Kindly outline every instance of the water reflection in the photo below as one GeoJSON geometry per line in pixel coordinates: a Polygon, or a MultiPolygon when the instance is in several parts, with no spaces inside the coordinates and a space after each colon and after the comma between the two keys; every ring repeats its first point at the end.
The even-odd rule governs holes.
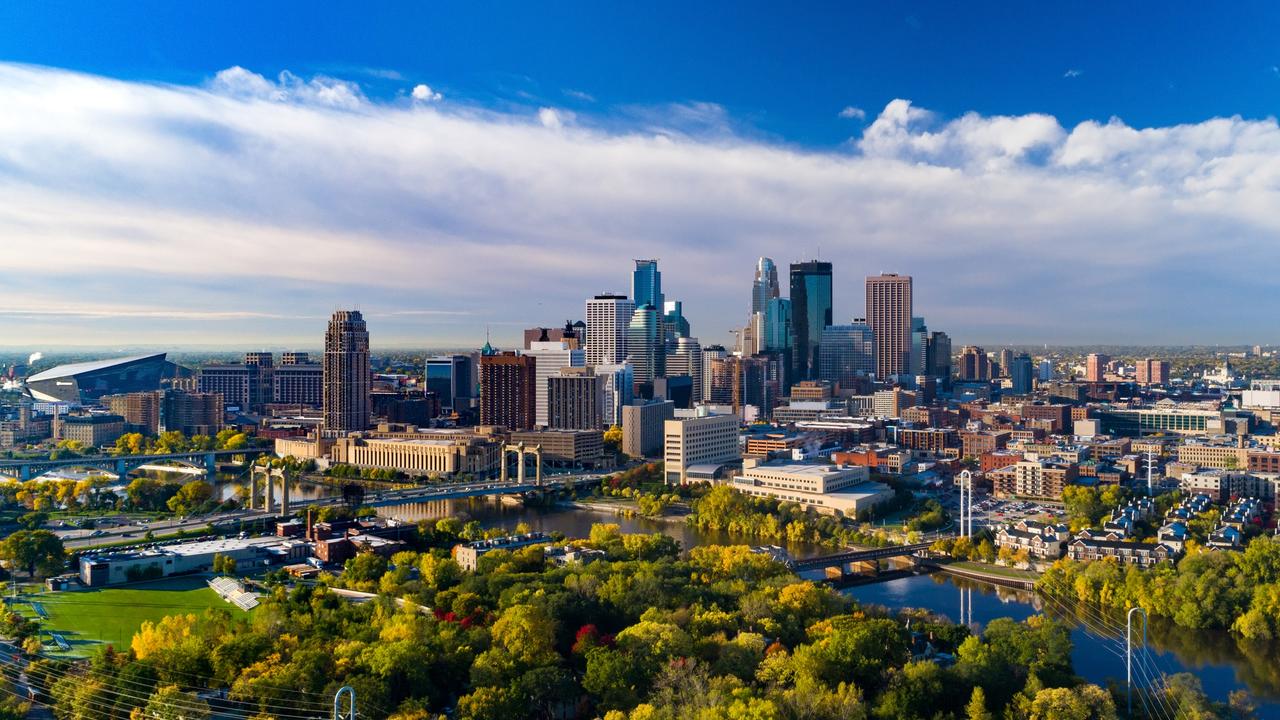
{"type": "MultiPolygon", "coordinates": [[[[1047,599],[1029,591],[1007,588],[940,573],[851,588],[844,592],[864,603],[896,608],[924,608],[958,622],[965,607],[977,630],[998,616],[1021,620],[1039,613],[1047,614],[1072,626],[1073,658],[1077,672],[1093,682],[1104,684],[1110,677],[1124,681],[1124,616],[1069,602],[1047,599]]],[[[1152,618],[1148,634],[1147,666],[1163,673],[1191,672],[1200,678],[1207,693],[1216,700],[1225,701],[1232,690],[1245,689],[1258,700],[1258,717],[1280,719],[1280,669],[1276,662],[1280,649],[1274,644],[1248,642],[1224,632],[1194,631],[1176,626],[1166,620],[1152,618]]]]}

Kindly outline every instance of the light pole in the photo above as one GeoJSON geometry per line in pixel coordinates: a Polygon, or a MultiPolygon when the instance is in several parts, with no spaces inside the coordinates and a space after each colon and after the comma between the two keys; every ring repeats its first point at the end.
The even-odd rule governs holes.
{"type": "Polygon", "coordinates": [[[1145,610],[1139,607],[1134,607],[1129,610],[1126,617],[1126,666],[1128,715],[1132,717],[1132,618],[1135,611],[1142,614],[1142,643],[1145,648],[1147,629],[1147,614],[1145,610]]]}
{"type": "Polygon", "coordinates": [[[966,469],[959,474],[960,486],[960,537],[972,537],[972,473],[966,469]]]}

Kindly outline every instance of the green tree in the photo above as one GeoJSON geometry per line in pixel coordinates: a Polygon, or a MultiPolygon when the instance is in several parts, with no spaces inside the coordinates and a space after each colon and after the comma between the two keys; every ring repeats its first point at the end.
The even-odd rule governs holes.
{"type": "Polygon", "coordinates": [[[966,707],[966,713],[968,720],[992,720],[993,717],[987,708],[985,694],[981,686],[975,686],[971,695],[971,698],[966,707]]]}
{"type": "Polygon", "coordinates": [[[34,578],[37,570],[48,575],[57,574],[65,568],[66,554],[62,540],[48,530],[22,530],[14,533],[0,542],[0,559],[9,562],[12,567],[25,569],[34,578]]]}
{"type": "Polygon", "coordinates": [[[169,685],[161,688],[151,695],[140,716],[149,720],[208,720],[211,716],[210,708],[206,702],[192,693],[186,692],[174,685],[169,685]]]}
{"type": "Polygon", "coordinates": [[[212,485],[204,480],[197,479],[186,483],[167,501],[167,506],[172,512],[182,515],[189,515],[195,513],[208,503],[213,497],[214,489],[212,485]]]}
{"type": "Polygon", "coordinates": [[[47,523],[49,518],[49,514],[45,512],[31,512],[22,515],[17,518],[17,523],[22,527],[28,530],[32,530],[39,529],[47,523]]]}

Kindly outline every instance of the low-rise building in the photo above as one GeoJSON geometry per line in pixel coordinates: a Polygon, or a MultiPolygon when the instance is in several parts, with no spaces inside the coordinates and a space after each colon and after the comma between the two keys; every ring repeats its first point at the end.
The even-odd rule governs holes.
{"type": "Polygon", "coordinates": [[[582,467],[599,468],[605,461],[603,446],[603,432],[596,430],[563,430],[549,429],[541,430],[512,432],[510,439],[512,443],[524,443],[526,447],[541,446],[543,463],[565,467],[582,467]]]}
{"type": "Polygon", "coordinates": [[[1015,552],[1025,550],[1031,558],[1044,560],[1055,560],[1063,556],[1070,535],[1069,528],[1064,524],[1049,524],[1031,520],[1023,520],[1016,523],[1000,527],[996,534],[997,547],[1008,548],[1015,552]]]}
{"type": "Polygon", "coordinates": [[[1118,540],[1104,540],[1082,537],[1077,537],[1068,544],[1067,554],[1074,561],[1090,561],[1114,559],[1124,564],[1134,565],[1141,568],[1149,568],[1165,562],[1173,562],[1178,553],[1172,548],[1166,545],[1118,540]]]}
{"type": "Polygon", "coordinates": [[[473,572],[477,570],[479,559],[486,554],[496,550],[514,550],[535,545],[551,543],[551,538],[543,532],[533,532],[524,534],[476,541],[455,546],[453,550],[453,556],[462,568],[473,572]]]}
{"type": "Polygon", "coordinates": [[[92,587],[140,581],[211,570],[215,556],[227,557],[236,561],[237,570],[287,564],[306,557],[307,544],[273,537],[241,539],[231,538],[176,544],[138,551],[125,551],[87,554],[80,557],[79,572],[81,582],[87,586],[92,587]]]}
{"type": "MultiPolygon", "coordinates": [[[[414,434],[405,436],[387,437],[375,437],[356,434],[336,440],[330,450],[334,462],[361,467],[397,470],[412,475],[488,474],[497,469],[499,464],[499,446],[490,439],[477,436],[467,438],[437,439],[429,433],[414,434]]],[[[277,447],[282,443],[289,445],[293,441],[277,440],[277,447]]]]}
{"type": "Polygon", "coordinates": [[[826,514],[854,516],[894,497],[894,491],[883,483],[869,481],[869,469],[864,466],[843,466],[805,462],[779,461],[760,463],[748,458],[744,463],[743,474],[733,479],[733,489],[759,497],[770,497],[799,504],[826,514]]]}

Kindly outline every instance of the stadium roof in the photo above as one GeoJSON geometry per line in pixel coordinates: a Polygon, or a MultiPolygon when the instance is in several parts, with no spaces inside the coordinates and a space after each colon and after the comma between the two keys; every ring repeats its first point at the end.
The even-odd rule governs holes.
{"type": "Polygon", "coordinates": [[[162,352],[151,354],[60,365],[28,377],[27,382],[31,382],[70,377],[126,364],[137,361],[159,358],[163,360],[167,354],[162,352]]]}

